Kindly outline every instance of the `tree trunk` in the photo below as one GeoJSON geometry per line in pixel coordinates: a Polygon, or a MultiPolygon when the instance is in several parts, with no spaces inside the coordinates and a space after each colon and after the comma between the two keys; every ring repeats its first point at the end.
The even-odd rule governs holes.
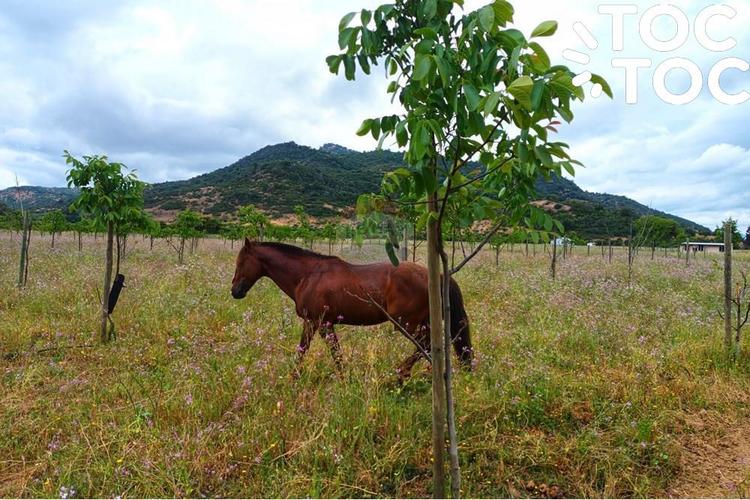
{"type": "Polygon", "coordinates": [[[436,218],[430,217],[427,226],[427,254],[430,330],[432,369],[432,437],[433,459],[433,498],[445,498],[445,432],[446,418],[445,359],[442,321],[441,292],[439,243],[440,239],[438,223],[436,219],[437,213],[437,196],[433,193],[429,198],[429,209],[436,218]]]}
{"type": "Polygon", "coordinates": [[[185,238],[181,238],[180,242],[180,246],[178,250],[178,264],[181,265],[183,264],[184,260],[185,238]]]}
{"type": "Polygon", "coordinates": [[[120,234],[116,234],[115,240],[116,248],[115,272],[114,274],[116,275],[120,273],[121,250],[121,248],[122,242],[120,234]]]}
{"type": "Polygon", "coordinates": [[[55,248],[55,231],[52,231],[52,235],[51,248],[55,248]]]}
{"type": "Polygon", "coordinates": [[[412,262],[416,262],[417,237],[416,226],[416,225],[413,226],[412,245],[412,262]]]}
{"type": "Polygon", "coordinates": [[[405,224],[403,230],[403,239],[402,246],[400,251],[401,253],[400,258],[402,262],[408,262],[408,251],[409,241],[408,228],[408,224],[405,224]]]}
{"type": "Polygon", "coordinates": [[[445,366],[445,383],[447,426],[449,437],[449,450],[451,485],[451,497],[455,499],[460,498],[461,476],[458,449],[458,440],[455,419],[455,409],[452,388],[452,372],[451,345],[452,341],[450,295],[451,271],[445,251],[441,248],[440,256],[442,261],[443,271],[443,287],[442,294],[445,366]]]}
{"type": "Polygon", "coordinates": [[[732,227],[730,223],[727,223],[724,228],[724,253],[724,298],[725,346],[729,355],[733,354],[732,337],[732,244],[732,227]]]}
{"type": "Polygon", "coordinates": [[[108,342],[109,338],[107,330],[107,325],[109,317],[108,306],[112,279],[113,261],[114,231],[114,222],[108,222],[107,229],[107,243],[105,261],[105,268],[104,283],[102,297],[102,303],[100,331],[100,339],[102,343],[108,342]]]}

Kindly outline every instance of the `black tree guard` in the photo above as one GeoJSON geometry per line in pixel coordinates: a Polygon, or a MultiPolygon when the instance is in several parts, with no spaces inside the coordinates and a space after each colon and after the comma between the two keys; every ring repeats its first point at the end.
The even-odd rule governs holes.
{"type": "Polygon", "coordinates": [[[108,313],[111,314],[113,313],[118,301],[121,292],[124,287],[125,278],[123,274],[118,274],[115,279],[113,283],[111,291],[109,296],[108,307],[108,313]]]}

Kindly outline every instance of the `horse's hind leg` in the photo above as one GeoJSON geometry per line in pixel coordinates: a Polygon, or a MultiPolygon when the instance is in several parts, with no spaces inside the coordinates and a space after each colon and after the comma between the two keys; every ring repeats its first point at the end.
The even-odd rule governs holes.
{"type": "MultiPolygon", "coordinates": [[[[411,377],[411,372],[415,364],[423,357],[422,350],[416,349],[414,353],[408,357],[401,363],[397,369],[398,378],[401,384],[411,377]]],[[[407,323],[406,327],[412,337],[419,343],[423,350],[429,352],[429,343],[427,333],[430,330],[424,325],[420,325],[415,328],[409,328],[409,324],[407,323]]]]}
{"type": "Polygon", "coordinates": [[[321,337],[325,340],[328,345],[337,370],[342,371],[342,356],[339,341],[337,336],[335,333],[333,325],[322,325],[319,331],[321,337]]]}
{"type": "Polygon", "coordinates": [[[296,363],[294,375],[297,379],[300,375],[300,369],[305,354],[309,349],[311,341],[314,336],[316,330],[316,326],[313,322],[305,320],[303,324],[303,328],[299,345],[298,344],[297,350],[296,363]]]}

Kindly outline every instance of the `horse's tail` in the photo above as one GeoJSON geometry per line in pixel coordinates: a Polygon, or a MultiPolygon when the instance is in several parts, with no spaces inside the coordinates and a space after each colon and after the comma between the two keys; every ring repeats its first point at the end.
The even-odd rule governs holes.
{"type": "Polygon", "coordinates": [[[449,294],[450,304],[450,317],[452,342],[456,353],[463,368],[471,370],[472,366],[473,352],[468,318],[465,310],[461,291],[455,280],[451,279],[449,294]]]}

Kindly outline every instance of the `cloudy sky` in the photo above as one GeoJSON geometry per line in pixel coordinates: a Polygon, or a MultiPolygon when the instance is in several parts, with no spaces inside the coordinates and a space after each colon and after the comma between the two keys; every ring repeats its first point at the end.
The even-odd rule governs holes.
{"type": "MultiPolygon", "coordinates": [[[[198,1],[0,0],[0,188],[20,183],[47,186],[64,186],[65,166],[60,157],[65,148],[77,155],[101,152],[136,169],[147,182],[181,179],[225,166],[267,144],[289,141],[316,147],[330,141],[361,150],[374,149],[374,142],[353,135],[362,119],[389,111],[385,79],[378,71],[354,84],[329,74],[323,59],[336,50],[338,20],[349,11],[382,3],[369,0],[232,0],[198,1]]],[[[683,46],[667,53],[650,49],[639,35],[639,18],[658,2],[633,1],[638,14],[624,18],[624,52],[613,51],[613,19],[597,11],[601,4],[622,2],[516,0],[517,27],[528,34],[543,19],[560,20],[559,34],[543,41],[553,59],[581,71],[589,69],[605,76],[612,84],[616,99],[589,99],[575,109],[577,119],[560,133],[586,167],[575,178],[584,189],[627,195],[643,203],[713,227],[729,214],[739,219],[744,228],[750,225],[750,125],[750,103],[728,105],[718,102],[708,89],[709,71],[728,56],[750,61],[750,0],[728,0],[737,15],[732,19],[715,17],[708,23],[707,34],[718,42],[732,36],[736,45],[727,52],[713,52],[696,42],[696,16],[713,2],[693,0],[673,0],[690,21],[690,37],[683,46]],[[658,98],[651,83],[656,67],[675,56],[693,61],[703,74],[703,92],[689,105],[671,105],[658,98]],[[651,58],[653,67],[639,72],[637,105],[625,103],[626,73],[613,67],[612,58],[651,58]],[[584,23],[599,43],[590,50],[573,30],[576,22],[584,23]],[[563,60],[564,48],[590,54],[591,62],[585,66],[563,60]]],[[[750,88],[750,73],[730,68],[720,80],[723,89],[731,95],[750,88]]],[[[664,16],[655,19],[652,32],[657,39],[670,40],[677,31],[675,22],[664,16]]],[[[667,88],[677,95],[691,86],[686,72],[674,69],[666,78],[667,88]]],[[[488,0],[467,0],[467,10],[483,5],[488,0]]]]}

